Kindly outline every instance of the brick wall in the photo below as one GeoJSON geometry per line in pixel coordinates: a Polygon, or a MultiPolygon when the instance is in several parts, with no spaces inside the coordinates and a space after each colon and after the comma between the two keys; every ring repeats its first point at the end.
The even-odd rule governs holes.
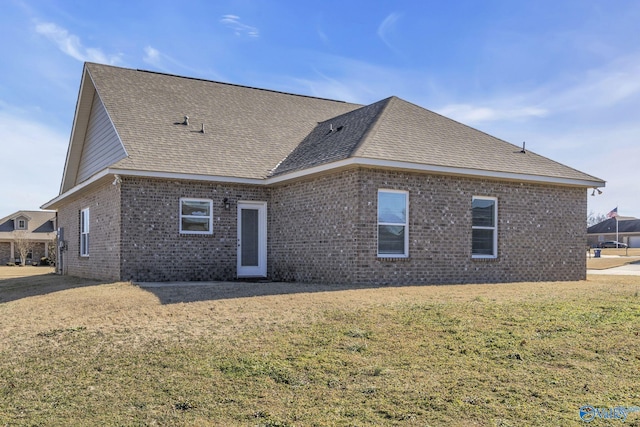
{"type": "Polygon", "coordinates": [[[123,177],[121,186],[122,204],[122,279],[142,281],[183,281],[232,280],[236,278],[237,229],[236,210],[238,200],[268,201],[268,190],[260,187],[242,185],[168,180],[155,180],[123,177]],[[213,235],[180,234],[180,198],[209,199],[213,201],[213,235]],[[223,203],[224,197],[230,201],[230,209],[226,210],[223,203]]]}
{"type": "Polygon", "coordinates": [[[584,189],[531,184],[526,184],[367,169],[358,169],[280,186],[272,190],[272,204],[270,208],[270,274],[274,279],[369,284],[421,284],[468,283],[584,279],[586,266],[584,246],[585,239],[586,198],[584,189]],[[389,259],[377,257],[377,198],[379,189],[409,190],[409,257],[389,259]],[[473,196],[489,196],[498,198],[498,259],[471,259],[471,204],[473,196]]]}
{"type": "Polygon", "coordinates": [[[584,189],[442,176],[380,171],[367,169],[360,171],[361,192],[360,205],[363,234],[359,240],[356,282],[436,284],[441,283],[469,283],[527,281],[581,280],[586,278],[585,240],[586,196],[584,189]],[[409,258],[395,261],[376,258],[376,202],[378,188],[409,190],[409,258]],[[471,205],[473,196],[489,196],[498,198],[498,259],[471,259],[471,205]]]}
{"type": "Polygon", "coordinates": [[[0,265],[6,265],[7,263],[14,262],[14,261],[11,257],[11,243],[9,242],[0,242],[0,265]]]}
{"type": "Polygon", "coordinates": [[[37,262],[39,265],[41,258],[45,257],[45,243],[43,242],[34,242],[32,246],[32,257],[31,261],[33,262],[37,262]]]}
{"type": "Polygon", "coordinates": [[[87,195],[75,199],[59,210],[60,226],[64,227],[68,248],[64,255],[63,266],[67,274],[106,279],[154,281],[232,280],[236,278],[237,236],[237,200],[267,201],[268,229],[268,276],[275,280],[335,283],[373,284],[423,284],[569,280],[586,278],[585,240],[586,196],[585,189],[367,169],[352,169],[267,188],[247,185],[123,177],[118,187],[106,183],[87,195]],[[383,259],[377,257],[377,196],[379,188],[409,191],[409,257],[405,259],[383,259]],[[489,196],[498,198],[498,259],[476,260],[471,258],[471,204],[473,196],[489,196]],[[179,232],[180,198],[212,199],[213,203],[213,235],[186,235],[179,232]],[[90,258],[79,257],[79,210],[86,207],[91,209],[90,258]],[[232,203],[228,211],[223,207],[224,197],[232,203]]]}
{"type": "Polygon", "coordinates": [[[58,210],[58,226],[64,228],[64,239],[67,244],[67,248],[62,254],[58,267],[62,269],[63,274],[106,280],[120,280],[120,188],[109,181],[102,184],[90,191],[71,200],[58,210]],[[89,257],[81,257],[79,253],[80,227],[80,210],[90,208],[90,230],[89,257]]]}
{"type": "MultiPolygon", "coordinates": [[[[15,258],[19,258],[20,255],[18,251],[17,247],[14,246],[14,259],[11,258],[11,246],[10,242],[0,242],[0,265],[6,265],[7,263],[14,262],[15,258]]],[[[31,246],[32,251],[32,255],[31,262],[35,261],[39,263],[41,258],[45,256],[45,245],[48,243],[34,241],[31,246]]]]}
{"type": "Polygon", "coordinates": [[[270,275],[274,280],[317,282],[352,283],[355,278],[359,226],[361,222],[360,215],[358,173],[354,171],[344,171],[339,173],[299,182],[279,186],[272,189],[272,202],[269,208],[269,255],[270,275]]]}

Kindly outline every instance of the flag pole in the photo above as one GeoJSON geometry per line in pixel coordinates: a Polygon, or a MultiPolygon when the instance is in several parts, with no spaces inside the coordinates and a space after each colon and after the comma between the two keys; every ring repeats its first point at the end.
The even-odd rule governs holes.
{"type": "Polygon", "coordinates": [[[617,214],[615,218],[616,218],[616,248],[619,248],[619,218],[618,220],[619,214],[619,206],[620,205],[616,204],[616,208],[617,210],[616,212],[617,214]]]}

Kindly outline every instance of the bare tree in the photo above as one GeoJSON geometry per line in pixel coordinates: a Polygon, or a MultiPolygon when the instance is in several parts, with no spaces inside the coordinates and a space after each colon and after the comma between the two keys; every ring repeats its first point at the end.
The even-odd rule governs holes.
{"type": "Polygon", "coordinates": [[[603,214],[599,213],[597,214],[592,211],[588,213],[587,220],[587,226],[589,227],[604,221],[607,219],[607,216],[603,214]]]}
{"type": "Polygon", "coordinates": [[[14,238],[15,246],[19,254],[22,266],[26,265],[26,262],[28,254],[32,249],[32,242],[28,238],[28,234],[26,230],[19,230],[14,232],[14,238]]]}

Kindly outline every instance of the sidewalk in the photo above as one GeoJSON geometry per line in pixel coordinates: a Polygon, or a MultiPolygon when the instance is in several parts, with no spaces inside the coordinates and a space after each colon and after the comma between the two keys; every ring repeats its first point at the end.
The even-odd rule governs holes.
{"type": "Polygon", "coordinates": [[[632,263],[621,266],[607,269],[599,270],[587,270],[587,274],[602,275],[635,275],[640,276],[640,263],[632,263]]]}

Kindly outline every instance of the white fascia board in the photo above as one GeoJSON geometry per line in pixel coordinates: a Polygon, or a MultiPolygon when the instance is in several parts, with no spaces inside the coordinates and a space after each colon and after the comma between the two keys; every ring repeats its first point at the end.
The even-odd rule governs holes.
{"type": "Polygon", "coordinates": [[[175,173],[151,171],[129,170],[123,169],[109,168],[107,170],[109,174],[124,176],[144,177],[149,178],[172,179],[211,182],[223,182],[256,185],[264,185],[266,180],[262,179],[245,178],[224,176],[204,175],[195,174],[175,173]]]}
{"type": "Polygon", "coordinates": [[[264,185],[265,181],[261,179],[242,178],[222,176],[215,176],[191,174],[173,173],[149,171],[131,170],[112,168],[108,168],[99,172],[80,184],[72,188],[41,206],[41,210],[50,208],[62,200],[88,187],[107,176],[116,176],[114,175],[152,178],[213,182],[222,182],[255,185],[264,185]]]}
{"type": "Polygon", "coordinates": [[[604,187],[606,182],[598,180],[585,180],[553,177],[536,175],[501,172],[464,168],[460,168],[395,161],[364,158],[351,158],[347,159],[270,178],[266,180],[266,184],[274,184],[310,175],[326,172],[335,169],[344,168],[352,166],[361,166],[431,173],[493,179],[551,184],[584,187],[604,187]]]}
{"type": "Polygon", "coordinates": [[[106,169],[94,175],[89,179],[61,194],[55,198],[42,205],[40,208],[43,209],[56,209],[52,208],[56,203],[70,196],[91,185],[108,175],[110,170],[106,169]]]}
{"type": "Polygon", "coordinates": [[[365,158],[350,158],[326,164],[265,179],[175,173],[107,168],[43,205],[40,209],[48,209],[56,203],[85,188],[108,175],[114,175],[166,179],[214,182],[267,186],[340,169],[360,166],[391,169],[480,178],[570,186],[589,188],[604,187],[606,182],[597,180],[584,180],[543,176],[451,167],[365,158]]]}

